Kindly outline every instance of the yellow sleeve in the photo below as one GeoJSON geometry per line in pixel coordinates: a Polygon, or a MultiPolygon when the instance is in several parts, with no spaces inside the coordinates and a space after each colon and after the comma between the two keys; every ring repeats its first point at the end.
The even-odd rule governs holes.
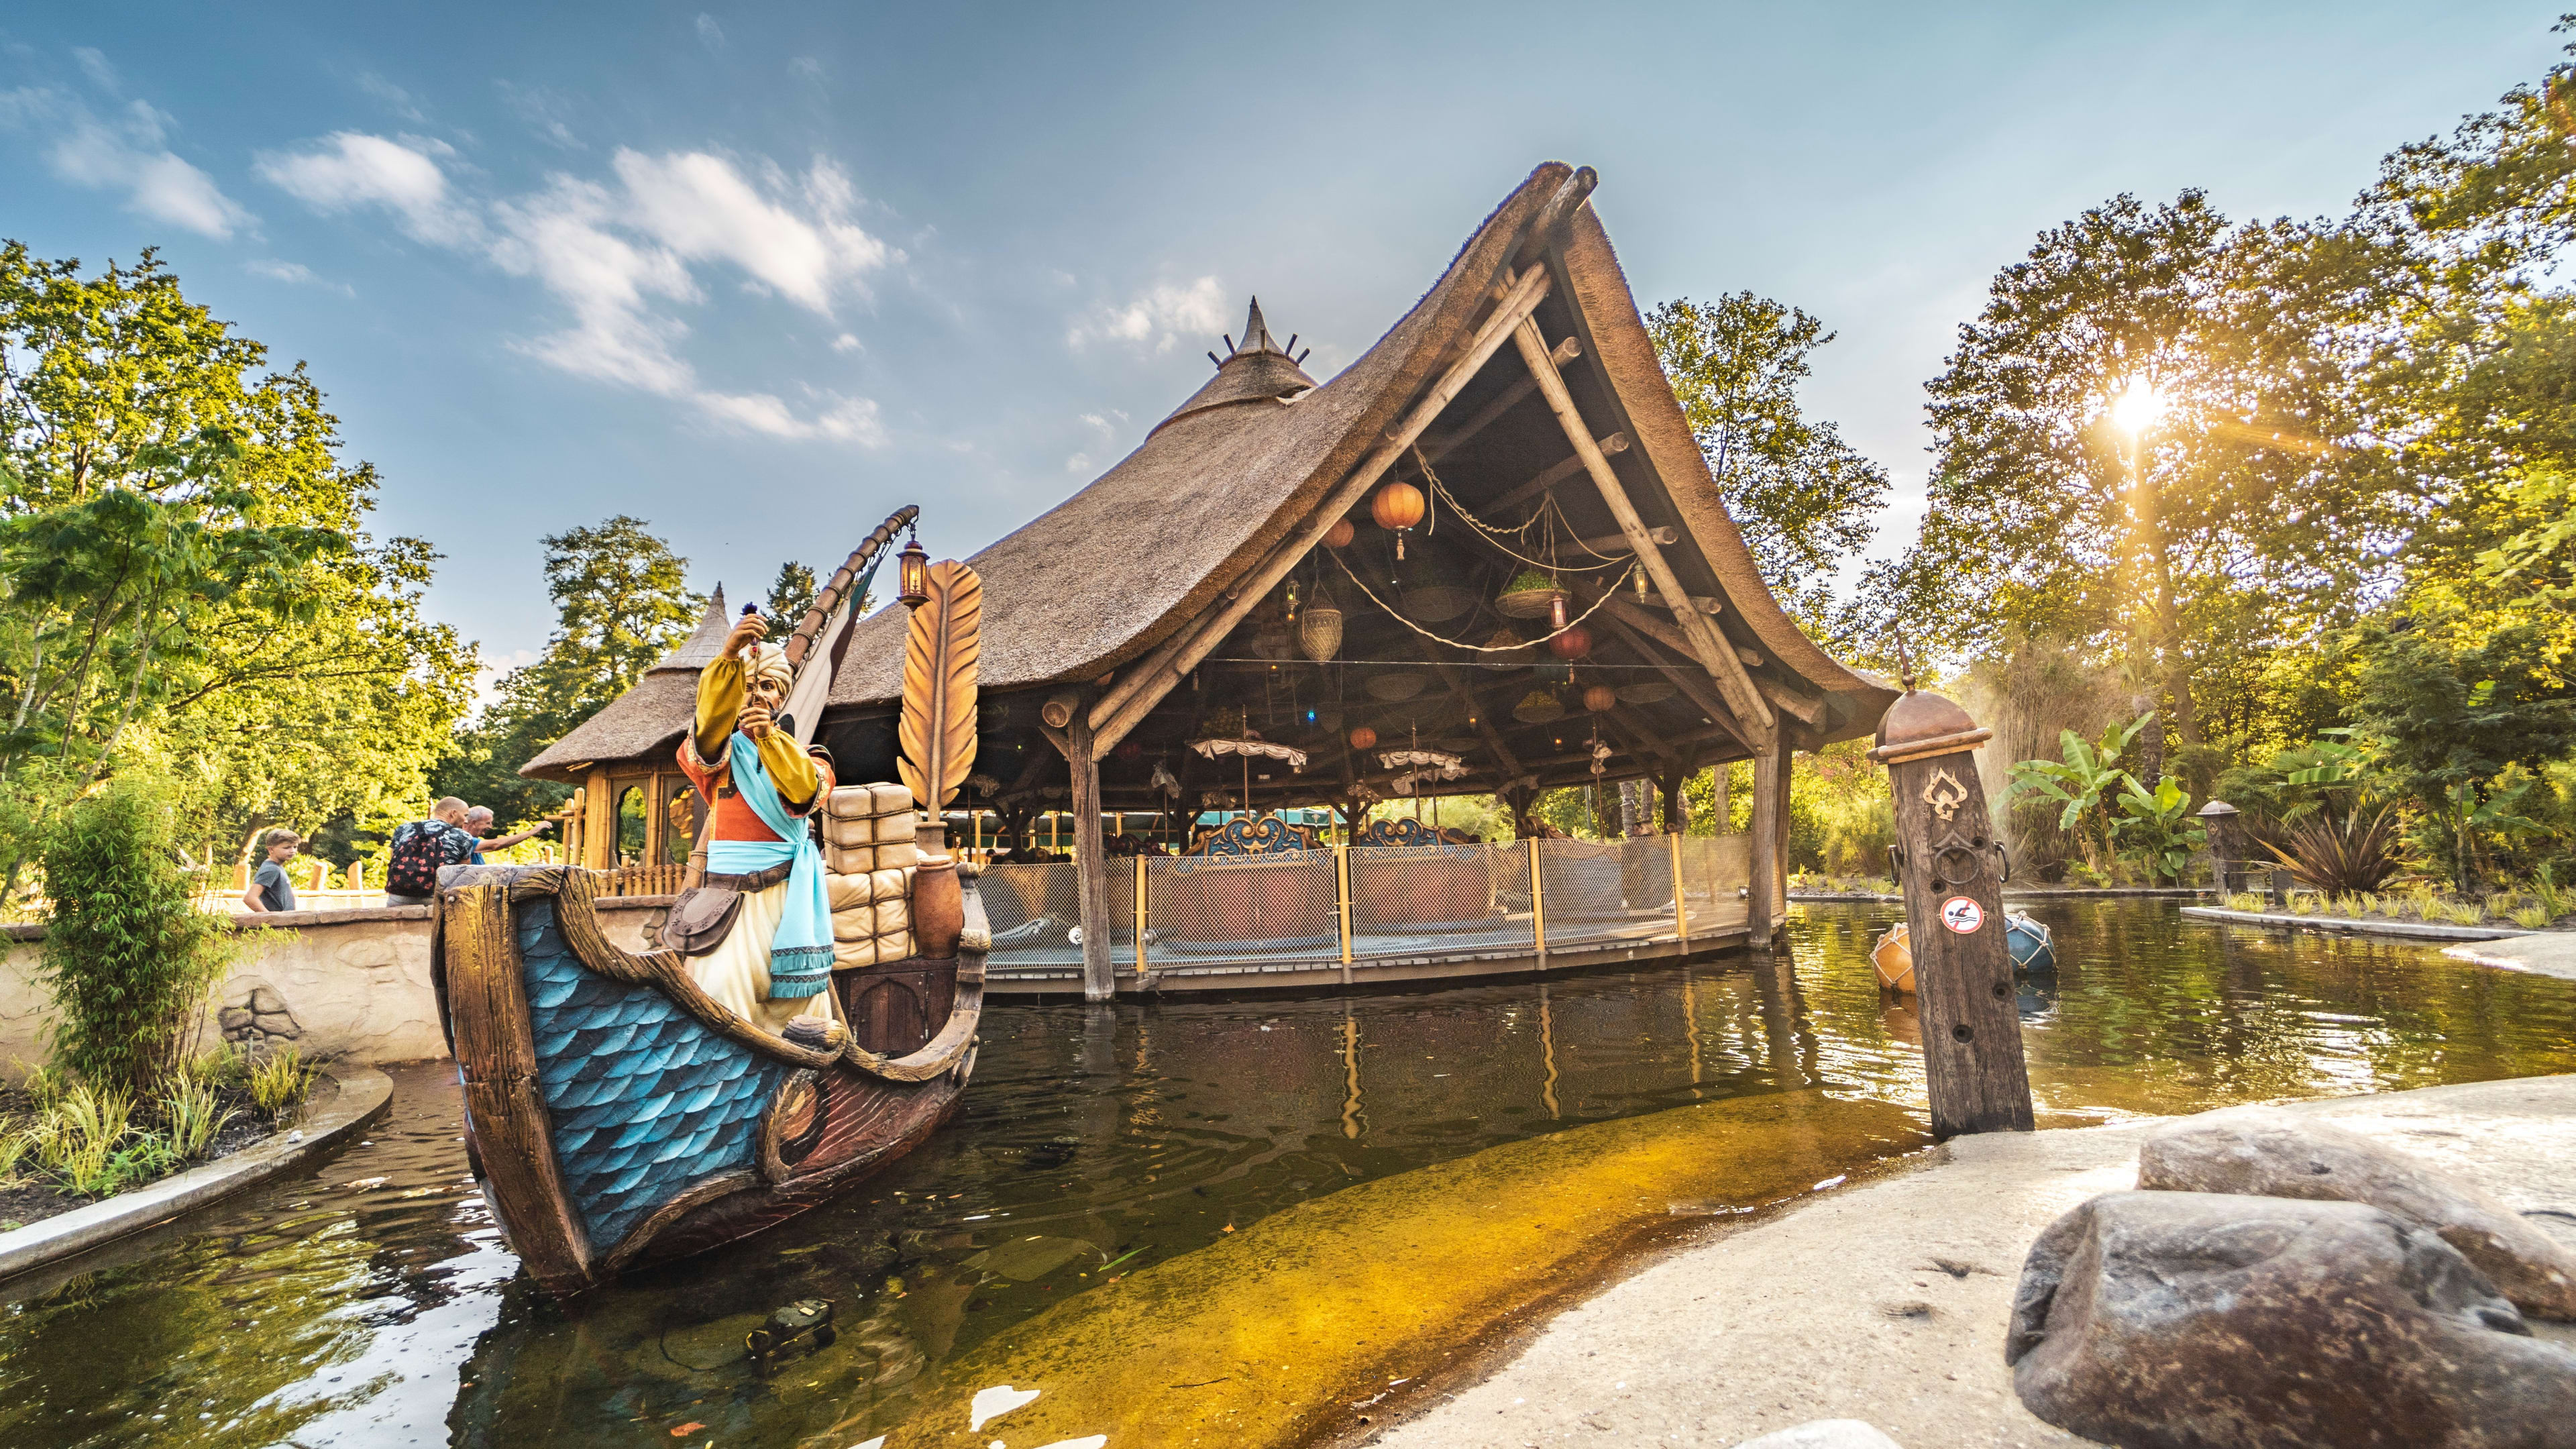
{"type": "Polygon", "coordinates": [[[759,756],[773,784],[790,809],[801,812],[814,802],[819,783],[814,761],[787,730],[773,728],[758,743],[759,756]]]}
{"type": "Polygon", "coordinates": [[[697,686],[695,741],[699,758],[711,764],[720,763],[744,701],[743,665],[739,658],[724,655],[710,662],[702,671],[697,686]]]}

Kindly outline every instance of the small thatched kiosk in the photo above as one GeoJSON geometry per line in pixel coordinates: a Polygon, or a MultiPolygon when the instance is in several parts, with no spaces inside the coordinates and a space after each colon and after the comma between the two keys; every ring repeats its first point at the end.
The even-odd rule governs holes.
{"type": "MultiPolygon", "coordinates": [[[[1728,515],[1589,200],[1594,174],[1550,162],[1503,200],[1419,303],[1353,365],[1319,385],[1254,306],[1207,382],[1091,486],[974,556],[985,598],[979,769],[953,840],[987,831],[1015,840],[1035,812],[1069,812],[1074,861],[987,868],[995,990],[1286,986],[1535,969],[1696,951],[1768,937],[1780,912],[1788,753],[1869,732],[1894,692],[1826,656],[1777,605],[1728,515]],[[1682,781],[1703,767],[1743,758],[1754,765],[1753,829],[1741,835],[1614,842],[1467,842],[1384,820],[1353,840],[1347,827],[1367,802],[1402,795],[1498,794],[1522,817],[1540,789],[1646,778],[1664,793],[1666,830],[1680,826],[1682,781]],[[1271,814],[1291,805],[1329,809],[1324,830],[1271,814]]],[[[721,609],[633,691],[529,764],[527,773],[587,781],[585,859],[610,865],[620,799],[648,803],[636,854],[669,857],[669,756],[688,720],[689,683],[724,628],[721,609]]],[[[819,735],[848,779],[893,779],[904,618],[891,608],[858,623],[819,735]]]]}

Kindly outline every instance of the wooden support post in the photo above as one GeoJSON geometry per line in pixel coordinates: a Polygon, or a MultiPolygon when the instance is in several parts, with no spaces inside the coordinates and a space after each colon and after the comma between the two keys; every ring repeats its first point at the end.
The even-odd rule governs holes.
{"type": "Polygon", "coordinates": [[[1147,945],[1146,934],[1150,923],[1148,895],[1147,856],[1141,853],[1135,857],[1134,888],[1135,969],[1141,985],[1147,970],[1147,945]]]}
{"type": "Polygon", "coordinates": [[[1685,892],[1680,845],[1681,837],[1678,833],[1667,833],[1671,878],[1674,897],[1674,908],[1677,934],[1687,949],[1690,938],[1690,930],[1685,898],[1685,892]]]}
{"type": "Polygon", "coordinates": [[[1101,820],[1099,774],[1091,728],[1078,711],[1066,733],[1066,753],[1072,779],[1071,808],[1082,942],[1085,1000],[1106,1001],[1114,995],[1114,966],[1110,948],[1114,925],[1101,820]]]}
{"type": "Polygon", "coordinates": [[[1794,776],[1791,747],[1784,736],[1778,747],[1778,765],[1774,781],[1777,798],[1774,810],[1775,850],[1776,910],[1785,916],[1787,901],[1787,886],[1790,869],[1788,859],[1791,822],[1792,789],[1794,776]]]}
{"type": "Polygon", "coordinates": [[[1894,855],[1904,896],[1916,983],[1933,1130],[1939,1138],[1965,1132],[2032,1129],[2034,1122],[2000,887],[2000,851],[1989,837],[1990,819],[1973,752],[1991,734],[1948,699],[1908,689],[1882,719],[1872,757],[1888,768],[1898,844],[1894,855]]]}
{"type": "Polygon", "coordinates": [[[1540,854],[1546,840],[1534,836],[1527,841],[1530,858],[1530,875],[1535,956],[1538,971],[1546,970],[1548,952],[1546,940],[1545,915],[1543,897],[1543,872],[1540,854]]]}
{"type": "Polygon", "coordinates": [[[1776,920],[1774,901],[1781,878],[1781,852],[1785,794],[1780,784],[1786,773],[1786,745],[1776,744],[1759,749],[1754,757],[1754,795],[1750,830],[1747,896],[1749,939],[1753,946],[1768,946],[1776,920]]]}
{"type": "Polygon", "coordinates": [[[1337,914],[1340,943],[1340,959],[1343,984],[1348,987],[1352,979],[1353,945],[1353,903],[1348,843],[1333,846],[1336,886],[1337,914]]]}

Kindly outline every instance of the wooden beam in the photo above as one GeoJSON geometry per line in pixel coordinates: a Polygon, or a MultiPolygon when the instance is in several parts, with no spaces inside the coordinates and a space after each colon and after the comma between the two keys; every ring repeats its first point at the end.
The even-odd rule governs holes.
{"type": "Polygon", "coordinates": [[[1775,924],[1775,911],[1785,905],[1782,848],[1785,842],[1788,767],[1786,740],[1774,738],[1754,754],[1754,798],[1749,834],[1748,924],[1752,946],[1768,946],[1775,924]]]}
{"type": "MultiPolygon", "coordinates": [[[[1686,658],[1694,657],[1680,631],[1628,603],[1625,599],[1612,599],[1603,612],[1686,658]]],[[[1763,697],[1813,729],[1821,717],[1823,702],[1821,696],[1805,694],[1770,678],[1751,674],[1748,669],[1745,676],[1763,697]]],[[[1738,647],[1733,650],[1740,662],[1757,666],[1763,662],[1759,653],[1738,647]]]]}
{"type": "Polygon", "coordinates": [[[1083,989],[1086,1001],[1107,1001],[1114,995],[1114,965],[1110,947],[1115,924],[1112,916],[1102,824],[1098,752],[1088,721],[1077,716],[1066,735],[1067,758],[1072,778],[1070,809],[1073,819],[1079,919],[1082,930],[1083,989]]]}
{"type": "Polygon", "coordinates": [[[1364,460],[1236,592],[1232,599],[1192,635],[1191,642],[1154,669],[1133,671],[1127,698],[1103,720],[1096,709],[1091,716],[1095,752],[1113,748],[1191,668],[1195,667],[1373,486],[1527,319],[1549,291],[1549,272],[1535,266],[1516,279],[1505,299],[1476,331],[1465,354],[1436,380],[1426,395],[1364,460]]]}
{"type": "MultiPolygon", "coordinates": [[[[1510,385],[1496,398],[1458,427],[1435,438],[1427,438],[1420,443],[1424,454],[1435,461],[1480,432],[1535,390],[1537,384],[1535,379],[1526,375],[1510,385]]],[[[1579,339],[1569,336],[1559,343],[1552,354],[1561,366],[1582,355],[1579,339]]]]}
{"type": "MultiPolygon", "coordinates": [[[[1625,534],[1610,534],[1580,539],[1583,547],[1595,553],[1607,555],[1627,554],[1634,552],[1625,534]]],[[[1679,542],[1678,529],[1668,525],[1650,527],[1645,532],[1658,545],[1668,546],[1679,542]]]]}
{"type": "MultiPolygon", "coordinates": [[[[1507,492],[1484,508],[1485,513],[1496,518],[1518,504],[1549,490],[1584,471],[1586,464],[1579,453],[1542,471],[1523,484],[1507,492]]],[[[1603,454],[1617,454],[1627,450],[1630,442],[1624,432],[1614,432],[1596,440],[1595,445],[1603,454]]]]}
{"type": "MultiPolygon", "coordinates": [[[[1640,658],[1651,664],[1710,720],[1728,727],[1729,738],[1750,751],[1755,744],[1736,729],[1734,715],[1703,673],[1676,665],[1653,650],[1635,623],[1653,623],[1642,612],[1623,607],[1624,601],[1614,601],[1601,615],[1640,658]]],[[[1688,657],[1675,638],[1674,652],[1688,657]]]]}
{"type": "Polygon", "coordinates": [[[1691,652],[1718,682],[1719,688],[1750,735],[1766,742],[1777,729],[1772,713],[1711,621],[1690,604],[1689,597],[1590,434],[1533,320],[1525,318],[1512,334],[1521,354],[1600,494],[1660,594],[1682,624],[1682,632],[1692,645],[1691,652]]]}

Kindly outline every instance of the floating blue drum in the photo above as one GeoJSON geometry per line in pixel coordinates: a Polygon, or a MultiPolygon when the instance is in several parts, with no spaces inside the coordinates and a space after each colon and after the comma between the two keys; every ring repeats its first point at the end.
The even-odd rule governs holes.
{"type": "MultiPolygon", "coordinates": [[[[2006,914],[2007,952],[2018,975],[2055,974],[2058,964],[2050,928],[2021,912],[2012,912],[2006,914]]],[[[1883,990],[1912,995],[1916,990],[1908,924],[1899,921],[1883,936],[1870,955],[1883,990]]]]}

